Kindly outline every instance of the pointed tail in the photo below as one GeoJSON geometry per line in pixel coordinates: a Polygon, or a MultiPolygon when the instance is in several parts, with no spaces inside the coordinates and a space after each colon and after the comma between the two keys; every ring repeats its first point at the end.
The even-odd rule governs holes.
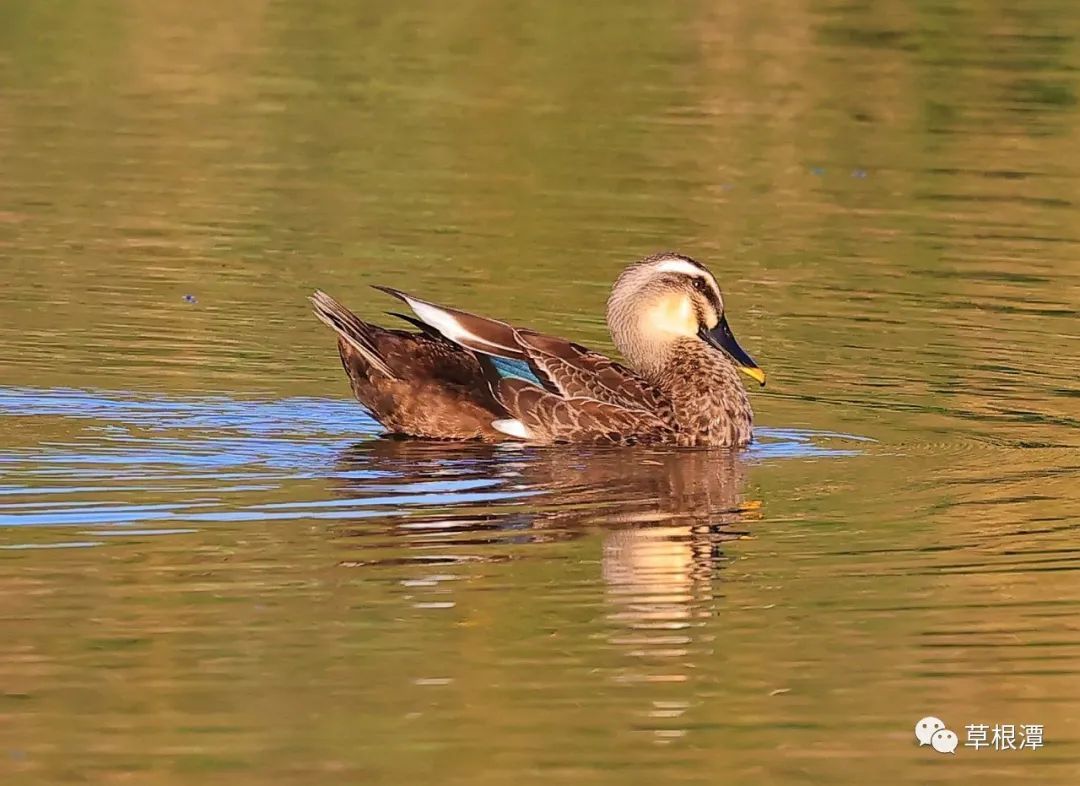
{"type": "Polygon", "coordinates": [[[361,320],[352,312],[333,298],[322,291],[316,291],[309,299],[312,304],[315,315],[325,324],[332,329],[367,361],[370,366],[391,379],[397,378],[380,355],[370,338],[371,326],[361,320]]]}

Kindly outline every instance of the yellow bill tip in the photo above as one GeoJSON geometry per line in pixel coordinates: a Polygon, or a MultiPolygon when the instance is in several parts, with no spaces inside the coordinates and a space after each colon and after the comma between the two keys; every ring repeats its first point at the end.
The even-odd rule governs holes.
{"type": "Polygon", "coordinates": [[[766,375],[763,370],[755,366],[740,366],[740,370],[747,375],[759,383],[760,386],[765,386],[766,382],[766,375]]]}

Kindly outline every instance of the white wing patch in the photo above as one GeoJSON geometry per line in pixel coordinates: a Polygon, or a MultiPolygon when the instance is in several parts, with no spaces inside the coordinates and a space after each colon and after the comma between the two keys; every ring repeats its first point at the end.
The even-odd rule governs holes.
{"type": "Polygon", "coordinates": [[[407,303],[421,320],[437,330],[448,339],[457,342],[463,339],[479,340],[474,336],[464,329],[452,315],[437,307],[419,300],[403,295],[407,303]]]}
{"type": "Polygon", "coordinates": [[[526,440],[530,439],[532,435],[521,421],[517,419],[499,419],[492,422],[492,426],[501,433],[520,439],[526,440]]]}
{"type": "Polygon", "coordinates": [[[496,355],[504,354],[509,349],[477,335],[469,330],[452,314],[437,306],[411,297],[403,293],[399,293],[418,317],[424,322],[437,330],[448,339],[467,348],[496,355]]]}

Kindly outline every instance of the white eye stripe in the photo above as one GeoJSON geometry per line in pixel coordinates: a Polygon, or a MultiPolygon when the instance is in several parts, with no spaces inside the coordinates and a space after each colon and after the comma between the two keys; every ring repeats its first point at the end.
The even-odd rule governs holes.
{"type": "Polygon", "coordinates": [[[708,286],[712,289],[722,304],[722,297],[718,286],[710,273],[694,264],[682,259],[669,259],[661,262],[655,268],[657,272],[681,274],[704,280],[708,286]]]}
{"type": "Polygon", "coordinates": [[[693,277],[707,277],[707,272],[694,264],[682,259],[668,259],[659,263],[656,267],[657,272],[674,273],[678,273],[693,277]]]}

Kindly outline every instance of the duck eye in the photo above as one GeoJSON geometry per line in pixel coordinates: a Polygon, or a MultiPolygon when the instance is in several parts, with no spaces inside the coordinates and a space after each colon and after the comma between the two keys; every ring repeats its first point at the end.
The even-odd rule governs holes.
{"type": "Polygon", "coordinates": [[[704,280],[700,278],[693,278],[693,285],[696,290],[703,293],[707,291],[707,287],[704,280]]]}

